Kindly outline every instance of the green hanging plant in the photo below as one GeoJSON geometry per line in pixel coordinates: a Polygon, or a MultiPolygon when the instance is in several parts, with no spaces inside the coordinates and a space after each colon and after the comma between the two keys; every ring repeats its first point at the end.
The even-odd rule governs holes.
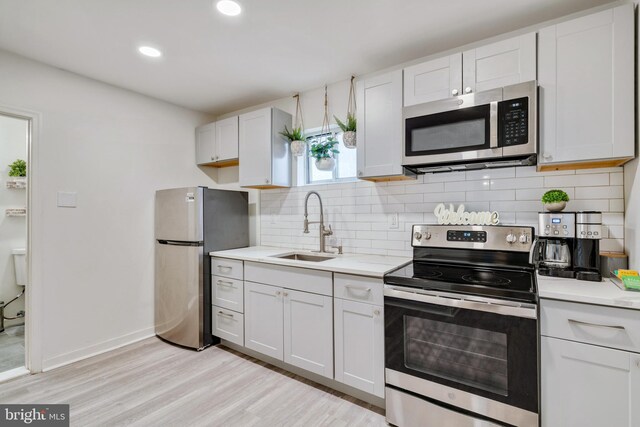
{"type": "Polygon", "coordinates": [[[26,177],[27,173],[27,166],[25,161],[20,159],[19,159],[10,164],[9,166],[10,170],[9,171],[9,176],[14,177],[26,177]]]}
{"type": "Polygon", "coordinates": [[[332,136],[323,141],[311,143],[310,150],[310,156],[318,160],[325,158],[333,158],[335,154],[339,154],[339,150],[334,146],[338,145],[339,141],[332,136]]]}
{"type": "Polygon", "coordinates": [[[348,113],[347,116],[346,123],[341,121],[341,120],[334,115],[334,118],[337,124],[343,132],[350,132],[348,131],[355,132],[356,130],[357,121],[354,114],[348,113]]]}
{"type": "Polygon", "coordinates": [[[290,141],[305,141],[304,133],[302,129],[302,127],[293,127],[290,131],[286,125],[284,131],[278,133],[290,141]]]}

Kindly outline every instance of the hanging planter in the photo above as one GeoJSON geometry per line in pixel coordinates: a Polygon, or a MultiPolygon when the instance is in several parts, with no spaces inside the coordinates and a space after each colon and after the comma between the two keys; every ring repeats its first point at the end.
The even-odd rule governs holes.
{"type": "Polygon", "coordinates": [[[316,159],[315,164],[317,169],[323,171],[328,171],[332,170],[335,166],[335,159],[331,157],[327,157],[329,158],[324,158],[316,159]]]}
{"type": "Polygon", "coordinates": [[[328,105],[327,88],[325,85],[324,110],[324,116],[321,135],[330,135],[327,137],[322,137],[310,144],[309,156],[316,159],[315,163],[317,170],[327,171],[332,170],[335,166],[335,160],[334,156],[340,152],[336,147],[339,143],[339,142],[330,131],[328,115],[328,105]]]}
{"type": "Polygon", "coordinates": [[[356,106],[355,102],[354,81],[355,76],[351,76],[351,80],[348,103],[347,116],[345,122],[342,121],[335,116],[334,117],[337,124],[343,132],[343,143],[346,148],[352,149],[356,148],[356,128],[357,126],[355,112],[356,106]]]}
{"type": "Polygon", "coordinates": [[[302,117],[302,111],[300,103],[300,95],[298,93],[293,97],[296,98],[296,111],[291,132],[285,125],[285,130],[279,133],[290,141],[290,148],[293,155],[297,157],[305,155],[306,151],[306,139],[304,136],[304,127],[302,117]]]}

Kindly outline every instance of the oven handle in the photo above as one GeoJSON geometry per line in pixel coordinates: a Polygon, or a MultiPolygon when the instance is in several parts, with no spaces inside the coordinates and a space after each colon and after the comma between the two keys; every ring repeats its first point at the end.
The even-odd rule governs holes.
{"type": "Polygon", "coordinates": [[[389,285],[385,285],[384,292],[384,296],[431,304],[492,313],[503,315],[534,319],[537,319],[537,306],[530,304],[511,303],[480,297],[474,296],[472,300],[464,299],[459,295],[445,293],[429,294],[421,292],[417,292],[413,289],[389,285]]]}

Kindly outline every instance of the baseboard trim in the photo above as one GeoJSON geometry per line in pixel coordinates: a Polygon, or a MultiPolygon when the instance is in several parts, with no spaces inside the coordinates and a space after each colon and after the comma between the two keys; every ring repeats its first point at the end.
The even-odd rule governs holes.
{"type": "Polygon", "coordinates": [[[147,328],[119,337],[112,339],[93,345],[47,359],[43,360],[43,372],[49,371],[66,365],[111,351],[136,342],[146,339],[155,335],[154,328],[147,328]]]}
{"type": "Polygon", "coordinates": [[[3,372],[0,373],[0,383],[8,381],[13,379],[19,377],[30,374],[30,371],[24,367],[18,367],[20,368],[16,368],[3,372]]]}

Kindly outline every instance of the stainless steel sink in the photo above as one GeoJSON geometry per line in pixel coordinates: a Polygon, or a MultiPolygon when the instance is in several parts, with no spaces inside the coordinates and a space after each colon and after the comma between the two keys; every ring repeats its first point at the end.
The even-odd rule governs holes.
{"type": "Polygon", "coordinates": [[[288,253],[286,254],[275,255],[272,257],[283,259],[294,260],[298,261],[321,262],[329,260],[335,258],[330,256],[314,255],[309,254],[305,253],[288,253]]]}

